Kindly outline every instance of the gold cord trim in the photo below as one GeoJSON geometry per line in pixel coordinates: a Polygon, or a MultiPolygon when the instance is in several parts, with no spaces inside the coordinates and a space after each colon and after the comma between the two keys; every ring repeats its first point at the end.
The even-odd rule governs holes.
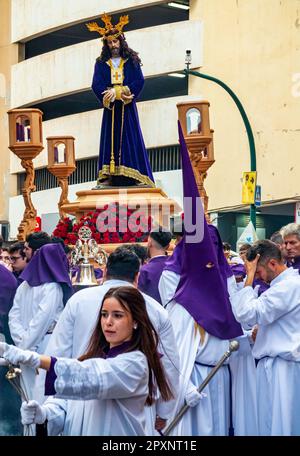
{"type": "Polygon", "coordinates": [[[114,174],[115,173],[115,169],[114,150],[114,120],[115,110],[115,106],[113,106],[112,111],[112,120],[111,139],[111,150],[110,169],[110,174],[114,174]]]}
{"type": "MultiPolygon", "coordinates": [[[[123,176],[132,178],[136,180],[142,184],[152,186],[150,187],[155,187],[155,185],[153,181],[147,176],[143,175],[138,171],[134,169],[122,165],[120,166],[115,166],[115,171],[114,175],[117,176],[123,176]]],[[[108,165],[103,165],[101,170],[99,171],[98,178],[99,180],[106,179],[110,174],[110,166],[108,165]]]]}
{"type": "MultiPolygon", "coordinates": [[[[117,100],[121,100],[121,96],[123,89],[122,83],[124,78],[124,73],[123,68],[126,60],[121,58],[118,68],[114,68],[111,58],[108,62],[111,70],[111,81],[114,85],[115,91],[117,100]]],[[[112,111],[112,117],[111,140],[111,147],[110,170],[110,174],[114,175],[116,171],[116,165],[114,157],[114,134],[115,106],[113,106],[112,111]]],[[[121,123],[120,140],[120,146],[118,156],[119,166],[121,162],[121,153],[123,133],[124,119],[124,102],[122,105],[121,123]]],[[[128,89],[126,86],[126,90],[128,89]]]]}
{"type": "MultiPolygon", "coordinates": [[[[131,100],[129,101],[123,102],[122,106],[120,140],[120,145],[118,157],[118,165],[115,164],[114,155],[114,123],[115,111],[114,104],[112,108],[109,107],[110,103],[109,102],[107,107],[105,104],[105,108],[112,110],[112,120],[111,143],[111,150],[110,165],[103,165],[98,177],[99,180],[107,178],[108,175],[124,176],[132,178],[145,185],[148,185],[152,187],[156,187],[154,183],[148,176],[143,175],[138,171],[128,167],[121,165],[121,158],[123,134],[124,122],[124,113],[125,105],[131,102],[131,100]]],[[[116,99],[121,99],[121,94],[131,95],[131,92],[128,86],[121,86],[124,78],[124,65],[128,59],[121,59],[118,69],[116,70],[122,71],[122,80],[118,81],[118,85],[114,84],[114,88],[116,92],[116,99]]],[[[111,76],[112,84],[115,79],[115,69],[113,66],[111,59],[106,62],[110,67],[111,71],[111,76]]]]}
{"type": "Polygon", "coordinates": [[[196,321],[194,324],[195,332],[195,336],[197,331],[198,330],[200,334],[200,342],[201,346],[203,344],[205,339],[205,335],[206,333],[204,328],[200,326],[196,321]]]}
{"type": "Polygon", "coordinates": [[[123,136],[124,118],[124,104],[122,104],[122,115],[121,124],[120,141],[119,154],[118,159],[118,163],[120,167],[121,165],[121,160],[122,144],[123,136]]]}

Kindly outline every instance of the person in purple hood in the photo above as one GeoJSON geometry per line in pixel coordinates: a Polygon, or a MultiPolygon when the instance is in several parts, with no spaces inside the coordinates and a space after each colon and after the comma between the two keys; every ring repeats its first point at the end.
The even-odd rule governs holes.
{"type": "MultiPolygon", "coordinates": [[[[166,305],[174,296],[180,280],[180,276],[182,268],[182,256],[183,244],[182,240],[183,234],[183,228],[181,224],[181,230],[177,229],[175,232],[179,238],[177,244],[171,257],[168,257],[159,282],[159,290],[163,305],[166,305]]],[[[217,228],[210,224],[207,225],[210,238],[217,257],[218,265],[224,284],[229,293],[236,292],[236,286],[233,274],[230,269],[223,252],[223,248],[221,238],[217,228]]]]}
{"type": "MultiPolygon", "coordinates": [[[[17,290],[12,307],[9,313],[9,327],[12,338],[16,346],[26,350],[34,350],[42,353],[61,313],[66,302],[72,294],[72,288],[68,272],[68,261],[61,244],[47,244],[39,248],[32,257],[26,268],[20,276],[23,281],[17,290]]],[[[35,372],[29,369],[24,366],[23,373],[24,386],[27,392],[28,396],[32,399],[39,396],[38,392],[34,390],[35,376],[35,372]]]]}
{"type": "Polygon", "coordinates": [[[149,236],[147,250],[150,258],[149,262],[141,267],[138,282],[138,288],[143,292],[147,294],[162,304],[158,288],[160,277],[168,259],[167,252],[172,236],[171,232],[164,230],[160,227],[159,230],[152,231],[149,236]]]}
{"type": "MultiPolygon", "coordinates": [[[[173,299],[166,305],[174,330],[179,352],[181,377],[176,414],[185,403],[190,407],[173,431],[173,435],[201,435],[212,436],[233,434],[233,423],[238,427],[238,435],[242,434],[245,416],[240,413],[245,408],[242,401],[244,393],[250,401],[247,387],[240,378],[244,373],[244,369],[238,369],[241,365],[238,360],[232,375],[227,363],[215,375],[203,392],[208,396],[202,399],[197,389],[227,350],[231,339],[238,338],[241,346],[245,345],[245,351],[251,355],[250,347],[247,337],[243,335],[243,331],[233,314],[229,298],[228,281],[234,283],[234,279],[223,253],[222,243],[217,229],[211,225],[207,225],[201,201],[180,124],[179,133],[182,163],[184,205],[184,236],[176,248],[173,257],[177,253],[178,262],[168,266],[179,275],[179,282],[173,299]],[[229,399],[232,393],[234,400],[229,399]],[[231,379],[234,385],[231,389],[231,379]]],[[[250,358],[254,377],[255,369],[254,360],[250,358]]],[[[255,422],[251,429],[249,433],[255,431],[255,422]]],[[[256,417],[251,417],[252,409],[249,414],[252,422],[256,417]]]]}

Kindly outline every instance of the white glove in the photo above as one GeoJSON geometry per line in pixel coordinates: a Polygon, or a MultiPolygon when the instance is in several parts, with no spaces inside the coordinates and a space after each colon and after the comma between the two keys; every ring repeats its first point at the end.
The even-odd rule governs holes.
{"type": "Polygon", "coordinates": [[[191,407],[195,407],[200,401],[202,399],[207,396],[205,393],[199,393],[195,387],[194,389],[190,389],[186,394],[185,397],[185,401],[187,405],[191,407]]]}
{"type": "Polygon", "coordinates": [[[40,366],[40,355],[34,352],[27,350],[23,350],[12,345],[7,344],[3,342],[0,342],[0,356],[4,358],[12,364],[14,365],[23,364],[27,365],[35,369],[40,366]]]}
{"type": "Polygon", "coordinates": [[[47,417],[47,408],[44,406],[39,405],[37,401],[33,400],[32,400],[27,403],[28,402],[23,402],[20,410],[21,414],[21,421],[23,425],[29,425],[34,423],[38,424],[42,424],[46,421],[47,417]]]}

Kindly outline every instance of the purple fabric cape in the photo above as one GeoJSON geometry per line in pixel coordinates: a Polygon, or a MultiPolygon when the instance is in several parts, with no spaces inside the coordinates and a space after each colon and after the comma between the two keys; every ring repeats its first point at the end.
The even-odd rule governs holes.
{"type": "MultiPolygon", "coordinates": [[[[243,334],[242,328],[233,315],[227,289],[225,285],[221,270],[218,263],[218,260],[204,215],[202,207],[203,227],[204,234],[202,241],[195,243],[191,243],[187,242],[186,222],[185,225],[185,233],[183,238],[182,263],[182,269],[180,282],[175,295],[174,300],[185,308],[199,325],[203,327],[209,334],[224,340],[230,339],[239,336],[243,334]],[[206,266],[213,263],[213,267],[206,266]]],[[[182,157],[182,165],[185,223],[188,212],[186,196],[193,202],[192,207],[192,221],[194,225],[196,221],[196,200],[199,195],[187,148],[184,139],[180,124],[178,122],[180,146],[182,157]]]]}
{"type": "Polygon", "coordinates": [[[47,283],[57,282],[61,285],[63,292],[63,302],[65,304],[72,294],[72,285],[69,276],[69,265],[67,257],[61,245],[56,243],[43,245],[40,249],[38,249],[21,275],[20,278],[26,281],[30,286],[35,287],[47,283]]]}
{"type": "Polygon", "coordinates": [[[258,293],[258,297],[259,296],[263,293],[270,288],[270,285],[263,281],[259,279],[255,279],[253,282],[252,287],[255,288],[255,286],[259,285],[258,293]]]}
{"type": "MultiPolygon", "coordinates": [[[[134,97],[133,101],[125,106],[122,101],[116,100],[114,104],[114,157],[116,168],[116,175],[134,178],[143,184],[154,186],[154,180],[147,152],[145,146],[139,121],[136,100],[142,90],[144,83],[144,78],[140,66],[133,63],[131,58],[124,63],[124,78],[123,85],[128,86],[134,97]],[[119,155],[121,133],[122,115],[122,107],[124,106],[124,121],[121,148],[121,152],[119,155]]],[[[112,110],[104,108],[101,130],[100,145],[100,152],[98,164],[98,170],[103,178],[109,174],[108,169],[110,163],[111,149],[112,110]]],[[[103,107],[103,97],[102,92],[112,86],[111,81],[111,70],[108,63],[100,62],[96,61],[92,85],[93,90],[100,102],[100,107],[103,107]]]]}
{"type": "Polygon", "coordinates": [[[244,265],[240,263],[236,264],[230,264],[229,266],[231,270],[235,277],[236,276],[240,276],[244,278],[245,278],[247,274],[246,275],[246,270],[244,265]]]}
{"type": "Polygon", "coordinates": [[[171,256],[167,258],[167,260],[165,264],[164,270],[168,270],[175,273],[179,275],[181,274],[182,251],[183,247],[183,239],[181,239],[179,243],[176,246],[171,256]]]}
{"type": "Polygon", "coordinates": [[[4,323],[4,317],[6,317],[12,306],[15,293],[18,286],[18,282],[12,273],[4,266],[0,264],[0,332],[2,332],[4,323]]]}
{"type": "Polygon", "coordinates": [[[159,256],[153,258],[146,264],[141,267],[139,276],[138,285],[139,290],[145,293],[153,298],[161,304],[161,300],[160,295],[158,288],[158,284],[163,270],[168,259],[168,256],[159,256]]]}
{"type": "MultiPolygon", "coordinates": [[[[227,288],[227,278],[232,276],[233,274],[224,255],[222,241],[218,229],[209,223],[208,227],[210,236],[216,251],[218,262],[222,276],[227,288]]],[[[168,270],[174,272],[179,275],[181,274],[182,248],[183,250],[183,239],[177,245],[174,250],[172,255],[168,258],[164,268],[164,270],[168,270]]]]}

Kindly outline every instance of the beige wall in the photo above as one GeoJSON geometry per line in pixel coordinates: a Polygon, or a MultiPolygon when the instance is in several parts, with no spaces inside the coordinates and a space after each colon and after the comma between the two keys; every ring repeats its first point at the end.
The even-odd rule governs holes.
{"type": "Polygon", "coordinates": [[[82,21],[85,18],[89,19],[98,16],[104,12],[111,13],[126,11],[135,8],[147,6],[153,4],[165,3],[169,0],[73,0],[12,0],[14,21],[12,32],[12,41],[18,41],[41,34],[45,31],[52,29],[58,28],[65,24],[70,24],[82,21]]]}
{"type": "MultiPolygon", "coordinates": [[[[300,2],[296,0],[191,0],[191,19],[203,20],[204,38],[203,37],[204,51],[202,72],[216,77],[227,83],[240,99],[246,111],[254,133],[257,155],[258,183],[262,185],[262,200],[273,200],[300,195],[300,49],[300,2]]],[[[210,209],[241,204],[241,173],[250,169],[250,155],[246,132],[240,115],[234,103],[224,89],[212,82],[191,76],[190,85],[190,94],[196,96],[199,91],[210,103],[211,127],[215,129],[215,152],[216,162],[209,172],[206,185],[210,200],[210,209]]]]}
{"type": "MultiPolygon", "coordinates": [[[[101,43],[100,38],[91,41],[80,43],[37,56],[14,65],[12,72],[12,107],[21,106],[32,102],[82,90],[90,87],[93,74],[95,59],[99,56],[101,43]]],[[[201,21],[190,22],[184,21],[178,23],[169,24],[127,32],[126,38],[133,49],[138,49],[143,63],[143,72],[145,77],[177,71],[184,67],[185,49],[190,46],[195,56],[194,67],[202,64],[202,58],[201,21]],[[177,51],[170,59],[170,49],[177,51]],[[148,58],[149,55],[160,56],[155,58],[148,58]],[[184,35],[186,40],[181,40],[184,35]]]]}
{"type": "Polygon", "coordinates": [[[8,200],[10,195],[16,194],[16,177],[10,175],[9,165],[11,153],[8,148],[8,118],[6,113],[9,108],[10,100],[10,73],[11,65],[17,62],[18,54],[18,46],[10,44],[10,0],[1,0],[0,31],[0,121],[0,206],[0,220],[8,220],[8,200]]]}

